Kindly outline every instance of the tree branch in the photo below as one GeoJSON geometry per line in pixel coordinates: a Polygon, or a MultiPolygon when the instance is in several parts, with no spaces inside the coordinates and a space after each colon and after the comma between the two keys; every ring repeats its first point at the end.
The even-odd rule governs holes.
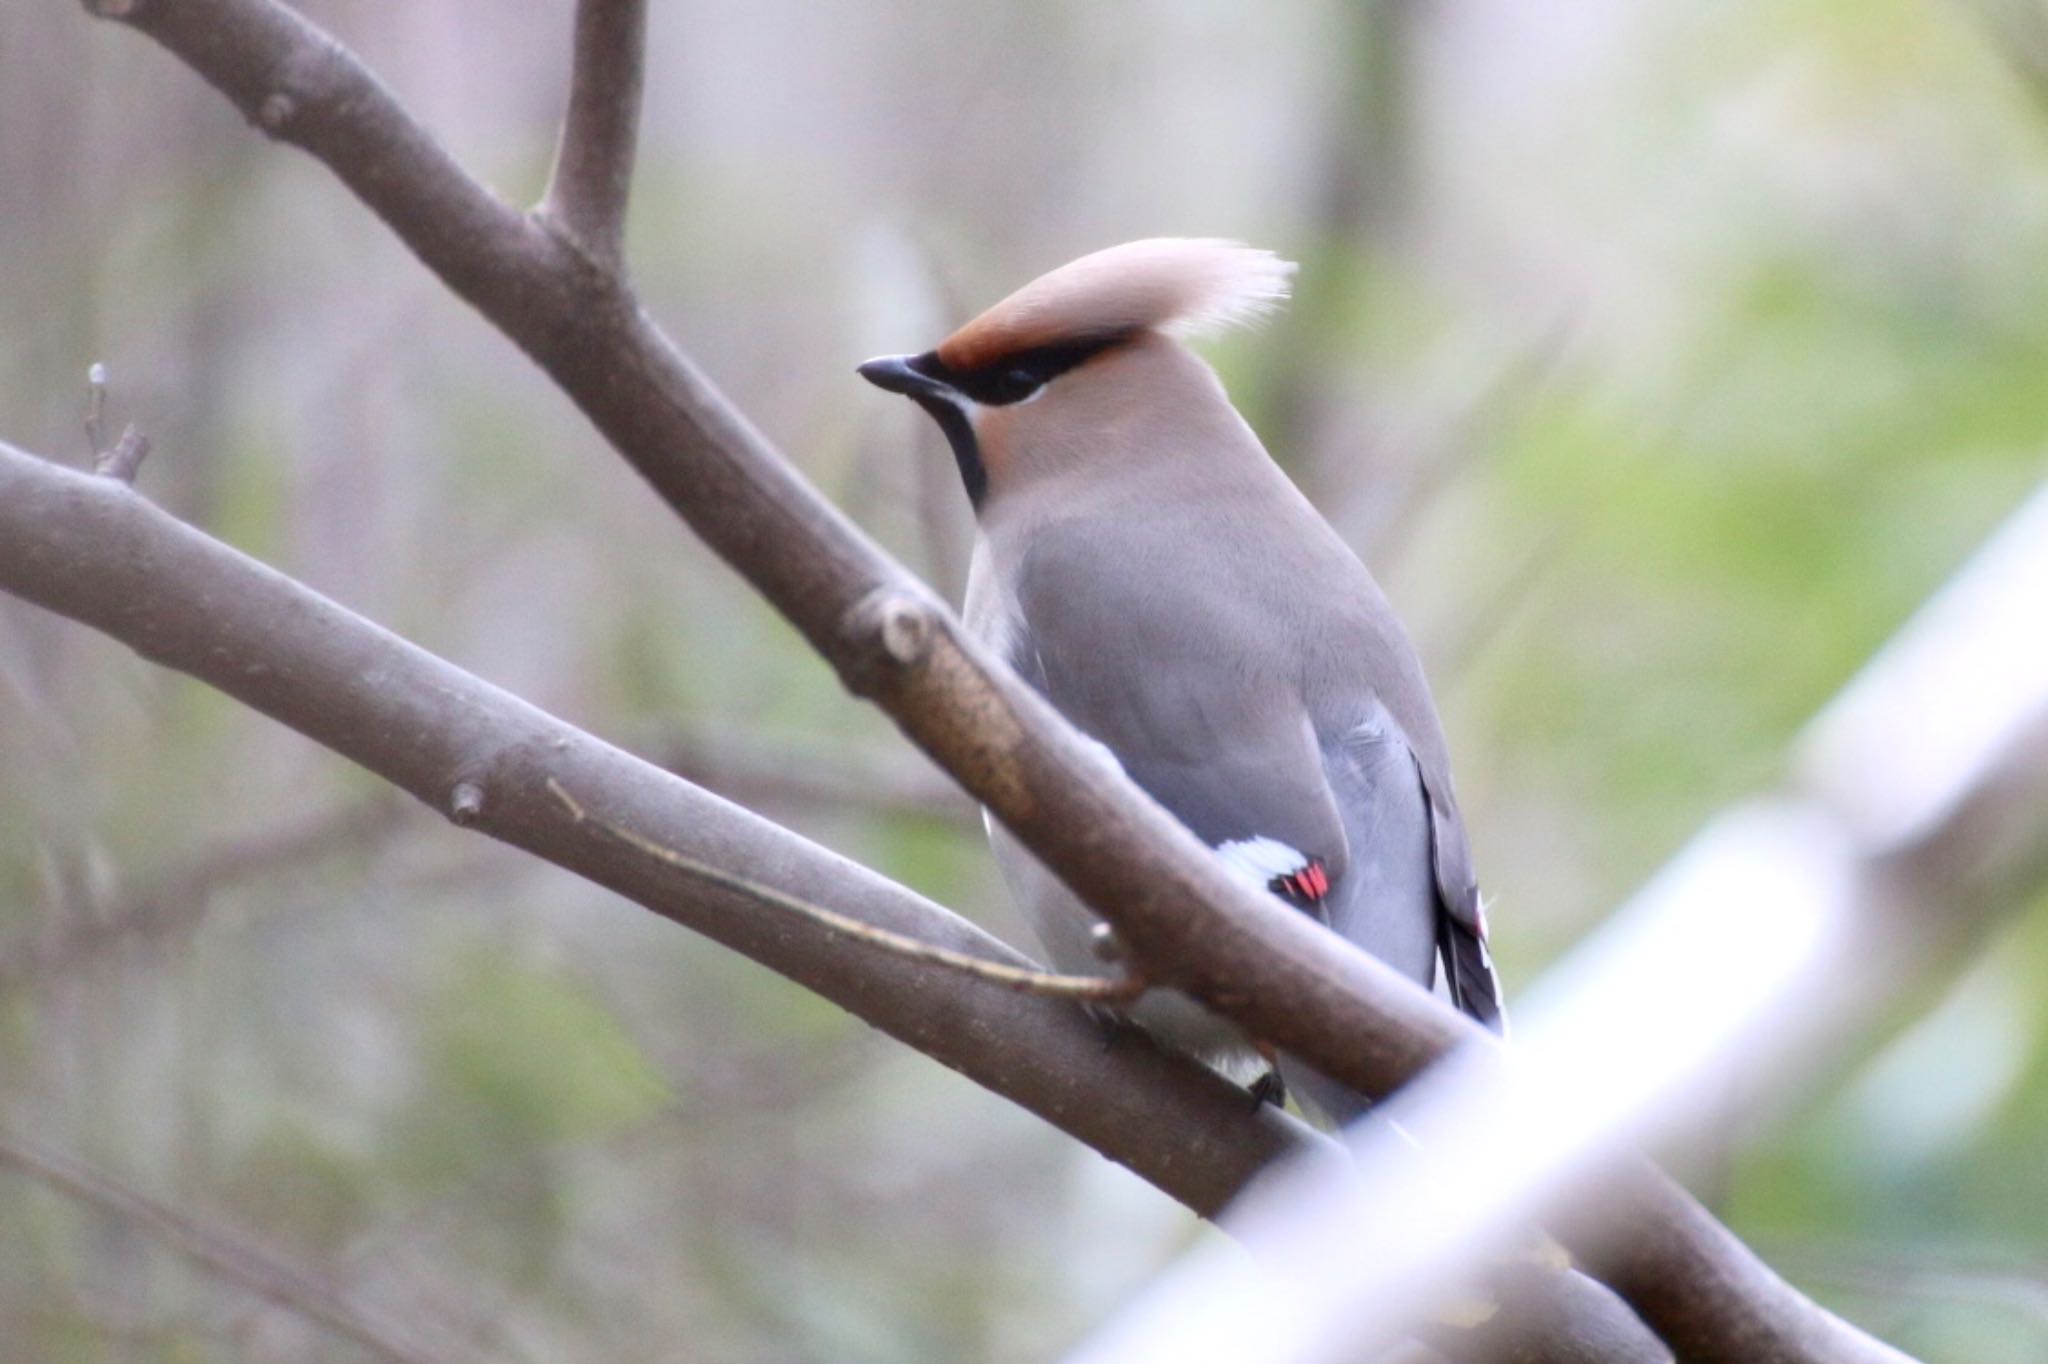
{"type": "Polygon", "coordinates": [[[0,1133],[0,1164],[6,1164],[89,1205],[149,1231],[208,1269],[276,1304],[319,1323],[365,1348],[372,1355],[391,1364],[437,1364],[438,1357],[407,1340],[404,1334],[379,1321],[339,1287],[238,1236],[205,1225],[21,1136],[0,1133]]]}
{"type": "MultiPolygon", "coordinates": [[[[974,641],[928,591],[827,504],[673,346],[619,281],[470,179],[364,67],[328,36],[272,0],[98,0],[183,59],[263,128],[319,157],[446,282],[528,352],[677,512],[805,635],[855,692],[873,699],[1112,924],[1147,978],[1174,983],[1261,1037],[1368,1094],[1385,1094],[1456,1044],[1493,1045],[1478,1029],[1362,951],[1237,881],[1175,820],[1119,773],[1106,769],[1067,724],[974,641]]],[[[1776,1340],[1788,1287],[1732,1239],[1665,1181],[1629,1208],[1718,1268],[1685,1286],[1615,1283],[1669,1339],[1776,1340]],[[1680,1318],[1669,1319],[1674,1291],[1684,1304],[1680,1318]]],[[[1777,1359],[1856,1359],[1869,1340],[1793,1294],[1809,1315],[1833,1324],[1828,1353],[1788,1331],[1777,1359]]],[[[529,785],[511,794],[525,834],[541,830],[529,785]]],[[[599,868],[609,884],[630,880],[614,865],[599,868]]]]}
{"type": "Polygon", "coordinates": [[[1100,1029],[1078,1008],[924,966],[769,911],[738,891],[691,880],[569,813],[545,785],[552,776],[600,815],[684,855],[720,867],[743,868],[782,892],[923,942],[1007,964],[1030,964],[1010,947],[910,891],[557,720],[169,516],[122,484],[65,469],[0,443],[0,588],[112,634],[153,661],[197,677],[387,779],[448,817],[587,877],[757,960],[1058,1126],[1203,1214],[1213,1214],[1269,1159],[1314,1141],[1303,1125],[1249,1105],[1242,1091],[1201,1068],[1140,1044],[1105,1050],[1100,1029]]]}
{"type": "MultiPolygon", "coordinates": [[[[1718,817],[1585,944],[1551,969],[1520,1016],[1513,1053],[1464,1051],[1406,1087],[1345,1135],[1353,1162],[1299,1162],[1261,1181],[1223,1220],[1252,1256],[1189,1253],[1068,1364],[1180,1360],[1205,1348],[1226,1356],[1258,1351],[1291,1363],[1367,1356],[1392,1341],[1428,1303],[1431,1286],[1460,1280],[1474,1256],[1517,1235],[1531,1220],[1578,1221],[1607,1201],[1609,1153],[1646,1136],[1739,1058],[1768,1073],[1768,1058],[1749,1059],[1759,1039],[1781,1037],[1843,954],[1857,877],[1854,842],[1825,813],[1785,801],[1756,801],[1718,817]],[[1402,1247],[1400,1255],[1334,1255],[1343,1245],[1402,1247]],[[1270,1282],[1276,1276],[1288,1284],[1285,1318],[1276,1322],[1270,1282]],[[1716,963],[1691,975],[1670,970],[1674,961],[1716,963]]],[[[1703,1340],[1680,1346],[1694,1355],[1727,1349],[1703,1340]]]]}
{"type": "Polygon", "coordinates": [[[301,815],[206,850],[129,891],[43,932],[23,932],[0,946],[0,993],[77,967],[119,943],[160,939],[196,925],[213,895],[240,882],[294,867],[392,832],[403,807],[390,792],[306,816],[301,815]]]}
{"type": "MultiPolygon", "coordinates": [[[[907,890],[543,714],[161,512],[124,485],[66,470],[0,443],[0,588],[100,629],[155,661],[201,679],[411,792],[451,818],[600,883],[781,973],[1073,1135],[1203,1215],[1212,1216],[1273,1158],[1319,1146],[1313,1134],[1204,1069],[1141,1043],[1105,1049],[1100,1028],[1074,1007],[911,963],[815,926],[761,913],[749,894],[670,875],[659,861],[579,823],[546,787],[552,776],[689,857],[771,878],[781,890],[917,940],[1001,962],[1023,962],[1011,949],[907,890]]],[[[1555,1357],[1619,1364],[1663,1359],[1662,1352],[1614,1297],[1576,1273],[1521,1278],[1518,1303],[1540,1296],[1544,1310],[1514,1329],[1555,1357]]]]}
{"type": "Polygon", "coordinates": [[[1385,1093],[1477,1029],[1379,961],[1239,882],[1174,818],[1113,770],[1047,704],[963,632],[951,613],[814,490],[662,335],[623,286],[463,173],[371,74],[332,39],[272,0],[140,0],[117,16],[169,47],[269,133],[317,155],[449,285],[535,358],[674,510],[794,624],[856,693],[878,701],[908,734],[1110,919],[1148,978],[1178,984],[1267,1039],[1368,1093],[1385,1093]]]}
{"type": "Polygon", "coordinates": [[[538,213],[558,226],[607,271],[617,272],[622,266],[624,220],[635,156],[644,62],[646,0],[579,0],[576,11],[570,93],[553,171],[538,213]]]}
{"type": "Polygon", "coordinates": [[[852,938],[907,959],[1040,996],[1106,1006],[1128,1006],[1143,994],[1147,986],[1137,978],[1061,974],[989,960],[981,956],[939,947],[909,936],[878,928],[846,914],[789,896],[761,882],[685,856],[630,830],[592,816],[560,783],[549,777],[546,786],[578,823],[589,821],[642,854],[689,877],[721,887],[769,909],[792,915],[833,934],[852,938]]]}

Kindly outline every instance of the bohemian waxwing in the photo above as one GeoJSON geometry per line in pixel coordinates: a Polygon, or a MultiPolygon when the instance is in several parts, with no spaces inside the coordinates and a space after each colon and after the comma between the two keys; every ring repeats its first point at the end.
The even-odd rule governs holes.
{"type": "MultiPolygon", "coordinates": [[[[1445,741],[1414,647],[1367,569],[1288,479],[1233,407],[1214,372],[1179,339],[1260,318],[1284,300],[1293,266],[1264,251],[1221,240],[1154,239],[1103,249],[1036,279],[922,354],[870,360],[862,376],[923,406],[947,437],[980,526],[964,601],[966,625],[1236,871],[1428,987],[1440,962],[1449,999],[1484,1025],[1501,1027],[1501,1005],[1465,831],[1453,794],[1445,741]]],[[[996,823],[989,831],[1006,882],[1063,972],[1107,973],[1099,921],[996,823]]],[[[1255,1056],[1237,1029],[1173,991],[1152,991],[1132,1008],[1132,1018],[1164,1042],[1235,1070],[1255,1056]]],[[[1349,1119],[1363,1104],[1321,1076],[1283,1061],[1282,1074],[1335,1120],[1349,1119]]]]}

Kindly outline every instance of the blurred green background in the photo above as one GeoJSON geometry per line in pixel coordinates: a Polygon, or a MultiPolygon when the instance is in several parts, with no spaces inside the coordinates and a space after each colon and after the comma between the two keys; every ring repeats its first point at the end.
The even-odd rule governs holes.
{"type": "MultiPolygon", "coordinates": [[[[956,592],[970,527],[949,460],[919,414],[854,379],[858,359],[922,347],[1021,281],[1086,250],[1145,234],[1235,235],[1302,261],[1297,304],[1267,331],[1210,352],[1268,444],[1373,566],[1418,638],[1444,711],[1510,990],[1581,936],[1721,804],[1775,780],[1791,735],[2048,468],[2048,9],[2018,0],[1801,0],[1775,5],[1437,3],[836,5],[658,0],[629,255],[656,316],[804,471],[902,558],[956,592]]],[[[1077,1338],[1197,1230],[1166,1199],[1035,1121],[752,966],[545,866],[453,829],[307,742],[70,624],[0,600],[0,1111],[22,1133],[177,1211],[310,1267],[440,1359],[945,1361],[1043,1359],[1077,1338]]],[[[55,0],[0,8],[0,435],[80,463],[87,365],[110,366],[113,414],[154,437],[142,488],[181,516],[577,724],[679,768],[1021,941],[966,804],[675,523],[510,346],[439,288],[317,165],[265,141],[166,53],[55,0]]],[[[1719,1124],[1701,1178],[1733,1225],[1823,1300],[1934,1361],[2048,1358],[2048,915],[2035,903],[1961,976],[1941,970],[1848,1060],[1783,1103],[1719,1124]]],[[[15,1169],[0,1169],[0,1340],[10,1361],[362,1360],[374,1355],[15,1169]]],[[[565,80],[567,0],[310,4],[480,176],[521,202],[542,184],[565,80]]]]}

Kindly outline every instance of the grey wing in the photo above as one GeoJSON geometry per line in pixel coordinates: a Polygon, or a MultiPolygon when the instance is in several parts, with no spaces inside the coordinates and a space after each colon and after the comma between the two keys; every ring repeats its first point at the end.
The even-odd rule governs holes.
{"type": "MultiPolygon", "coordinates": [[[[967,613],[970,629],[993,647],[1116,765],[1212,847],[1270,838],[1336,869],[1344,862],[1343,830],[1322,774],[1315,736],[1298,695],[1282,673],[1218,669],[1215,631],[1192,627],[1172,594],[1133,598],[1086,555],[1071,555],[1029,563],[1008,596],[982,559],[970,580],[967,613]]],[[[1055,965],[1068,972],[1101,973],[1092,914],[1001,827],[990,823],[991,840],[1005,880],[1055,965]]],[[[1213,1060],[1255,1060],[1239,1030],[1174,990],[1152,991],[1130,1011],[1133,1019],[1169,1044],[1213,1060]]]]}
{"type": "MultiPolygon", "coordinates": [[[[1375,702],[1367,719],[1333,736],[1322,754],[1323,768],[1341,815],[1350,855],[1345,875],[1333,879],[1326,908],[1331,928],[1426,988],[1432,985],[1450,917],[1442,881],[1458,875],[1439,854],[1437,812],[1408,739],[1383,708],[1375,702]]],[[[1305,1064],[1283,1057],[1282,1072],[1289,1087],[1338,1124],[1346,1124],[1368,1107],[1364,1097],[1305,1064]]],[[[1446,980],[1455,980],[1446,955],[1446,980]]]]}
{"type": "Polygon", "coordinates": [[[1406,738],[1383,713],[1343,735],[1324,754],[1325,771],[1343,821],[1351,858],[1344,876],[1334,878],[1327,908],[1331,928],[1427,988],[1434,979],[1442,904],[1435,857],[1431,805],[1406,738]]]}
{"type": "Polygon", "coordinates": [[[1383,707],[1366,722],[1344,735],[1325,759],[1353,855],[1349,876],[1332,888],[1331,926],[1422,984],[1431,984],[1439,958],[1452,1003],[1488,1028],[1502,1028],[1501,992],[1485,943],[1485,931],[1468,842],[1457,807],[1445,783],[1434,783],[1407,739],[1383,707]]]}
{"type": "Polygon", "coordinates": [[[1292,660],[1256,633],[1255,615],[1222,611],[1187,591],[1147,590],[1155,583],[1183,586],[1170,571],[1117,572],[1116,557],[1142,556],[1158,546],[1145,534],[1047,535],[1017,575],[1012,656],[1028,660],[1021,671],[1079,729],[1106,747],[1131,778],[1211,846],[1267,838],[1322,862],[1334,878],[1347,860],[1344,833],[1292,660]]]}

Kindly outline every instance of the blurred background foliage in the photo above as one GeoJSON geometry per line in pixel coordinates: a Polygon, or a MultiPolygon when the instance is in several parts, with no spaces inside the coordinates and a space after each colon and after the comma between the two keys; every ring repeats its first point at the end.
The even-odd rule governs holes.
{"type": "MultiPolygon", "coordinates": [[[[1291,313],[1211,352],[1270,445],[1381,575],[1433,670],[1511,984],[1537,975],[1721,804],[1775,779],[1787,739],[2042,473],[2048,412],[2048,14],[2031,0],[1801,0],[1777,5],[1392,3],[915,5],[659,0],[629,251],[656,315],[804,470],[896,553],[956,591],[969,533],[964,502],[928,423],[851,375],[865,355],[919,348],[1017,283],[1084,250],[1152,233],[1237,235],[1305,262],[1291,313]]],[[[6,1124],[201,1225],[253,1238],[442,1358],[904,1361],[1042,1358],[1078,1336],[1196,1229],[1160,1196],[1025,1116],[772,977],[547,867],[454,830],[295,736],[76,627],[0,601],[0,1105],[6,1124]]],[[[0,422],[11,441],[79,462],[86,366],[111,367],[114,412],[156,440],[142,486],[175,512],[481,674],[1019,937],[967,806],[660,508],[516,353],[437,286],[319,167],[262,139],[165,53],[54,0],[0,9],[0,422]]],[[[1852,1057],[1768,1112],[1721,1125],[1702,1177],[1734,1224],[1821,1297],[1932,1360],[2022,1361],[2048,1356],[2048,917],[2034,904],[1961,976],[1942,970],[1852,1057]]],[[[162,1239],[14,1170],[0,1174],[0,1335],[10,1359],[371,1359],[370,1350],[166,1249],[162,1239]]],[[[568,0],[311,4],[482,177],[521,202],[541,186],[563,89],[568,0]]]]}

